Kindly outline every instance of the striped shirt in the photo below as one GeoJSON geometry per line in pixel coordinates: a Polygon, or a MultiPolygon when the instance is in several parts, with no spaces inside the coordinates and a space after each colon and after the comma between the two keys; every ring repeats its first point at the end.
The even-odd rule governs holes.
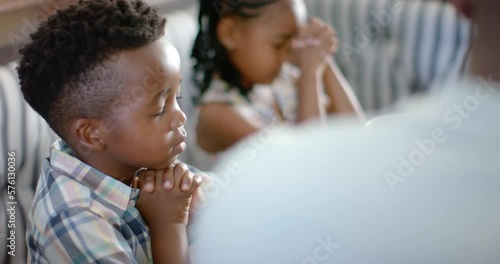
{"type": "Polygon", "coordinates": [[[69,146],[59,139],[51,147],[50,159],[44,161],[41,175],[37,187],[32,208],[30,212],[26,237],[29,249],[28,256],[28,263],[139,263],[152,262],[152,258],[149,231],[147,227],[135,205],[139,193],[139,189],[134,189],[113,178],[102,173],[74,157],[69,146]]]}

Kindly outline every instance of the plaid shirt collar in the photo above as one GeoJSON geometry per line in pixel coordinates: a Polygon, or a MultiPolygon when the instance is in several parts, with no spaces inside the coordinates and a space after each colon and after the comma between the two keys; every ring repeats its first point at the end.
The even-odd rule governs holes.
{"type": "Polygon", "coordinates": [[[103,173],[83,162],[75,157],[73,152],[69,146],[62,140],[58,140],[51,146],[50,153],[50,163],[54,169],[63,171],[63,172],[95,192],[94,194],[113,205],[119,212],[116,212],[121,215],[126,211],[128,206],[135,206],[139,194],[139,190],[126,185],[110,176],[103,173]]]}

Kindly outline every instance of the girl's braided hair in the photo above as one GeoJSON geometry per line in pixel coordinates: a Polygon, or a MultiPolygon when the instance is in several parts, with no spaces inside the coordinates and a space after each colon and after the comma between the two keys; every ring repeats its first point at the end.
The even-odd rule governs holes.
{"type": "Polygon", "coordinates": [[[243,87],[240,73],[234,66],[230,59],[227,51],[220,42],[217,37],[217,26],[220,20],[225,16],[231,15],[246,19],[251,19],[260,15],[257,9],[276,2],[279,0],[200,0],[200,8],[198,21],[199,23],[199,32],[196,38],[192,52],[192,57],[196,60],[193,77],[195,83],[200,90],[200,96],[207,90],[213,78],[213,74],[219,74],[221,79],[227,82],[231,86],[237,87],[242,94],[246,95],[250,90],[243,87]]]}

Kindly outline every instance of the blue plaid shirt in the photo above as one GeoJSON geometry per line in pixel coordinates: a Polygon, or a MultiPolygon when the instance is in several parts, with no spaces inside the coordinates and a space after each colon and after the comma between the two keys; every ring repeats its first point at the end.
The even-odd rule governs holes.
{"type": "Polygon", "coordinates": [[[29,218],[26,237],[29,249],[27,263],[151,263],[152,259],[149,230],[135,205],[140,190],[130,187],[115,179],[104,174],[75,158],[70,149],[65,143],[59,140],[55,142],[51,149],[50,159],[44,161],[41,175],[38,184],[29,218]]]}

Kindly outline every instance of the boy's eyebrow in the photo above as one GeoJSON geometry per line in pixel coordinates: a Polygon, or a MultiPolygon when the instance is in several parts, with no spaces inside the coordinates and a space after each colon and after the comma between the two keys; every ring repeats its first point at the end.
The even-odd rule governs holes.
{"type": "Polygon", "coordinates": [[[152,99],[152,103],[154,103],[159,100],[159,99],[167,94],[171,89],[171,87],[168,87],[164,89],[154,96],[153,101],[152,99]]]}
{"type": "MultiPolygon", "coordinates": [[[[162,90],[157,94],[154,97],[152,101],[152,105],[153,104],[157,101],[162,97],[166,95],[171,89],[171,87],[168,87],[162,90]]],[[[182,82],[182,78],[180,78],[179,82],[179,86],[182,82]]]]}

